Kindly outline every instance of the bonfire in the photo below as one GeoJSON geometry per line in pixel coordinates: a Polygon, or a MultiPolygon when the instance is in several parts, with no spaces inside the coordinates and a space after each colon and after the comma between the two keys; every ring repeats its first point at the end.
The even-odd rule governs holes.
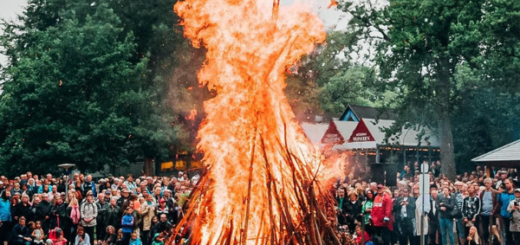
{"type": "Polygon", "coordinates": [[[332,196],[322,181],[327,179],[320,156],[306,138],[293,113],[284,94],[286,72],[302,56],[313,51],[316,44],[325,41],[325,29],[320,19],[302,6],[281,7],[278,0],[273,3],[269,0],[187,0],[178,2],[173,9],[180,16],[185,36],[190,39],[195,47],[204,46],[207,50],[206,60],[198,75],[199,82],[215,90],[217,95],[203,104],[206,116],[198,132],[199,142],[197,148],[204,153],[204,161],[207,172],[202,176],[197,189],[191,195],[188,209],[176,232],[181,232],[181,226],[190,231],[189,244],[339,244],[336,234],[332,196]]]}

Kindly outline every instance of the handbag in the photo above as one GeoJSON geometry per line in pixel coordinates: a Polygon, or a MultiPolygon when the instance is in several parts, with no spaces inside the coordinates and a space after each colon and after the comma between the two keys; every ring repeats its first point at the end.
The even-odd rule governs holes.
{"type": "Polygon", "coordinates": [[[462,212],[460,208],[459,209],[458,205],[454,205],[454,207],[451,211],[450,214],[452,218],[458,219],[462,218],[462,212]]]}

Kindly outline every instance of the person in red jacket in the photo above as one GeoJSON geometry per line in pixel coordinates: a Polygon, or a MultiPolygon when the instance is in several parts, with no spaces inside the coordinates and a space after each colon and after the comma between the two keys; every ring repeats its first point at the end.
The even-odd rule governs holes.
{"type": "Polygon", "coordinates": [[[358,225],[356,228],[355,233],[356,231],[356,236],[355,240],[357,245],[364,245],[370,241],[371,241],[371,239],[369,235],[366,231],[362,231],[361,227],[358,225]],[[361,243],[363,242],[363,235],[364,237],[364,242],[365,244],[361,243]]]}
{"type": "Polygon", "coordinates": [[[379,245],[391,245],[391,238],[390,227],[392,227],[391,221],[392,215],[392,209],[393,207],[392,202],[392,198],[389,193],[385,192],[385,187],[379,184],[377,189],[378,193],[374,199],[373,204],[371,215],[374,230],[373,239],[374,244],[379,245]]]}

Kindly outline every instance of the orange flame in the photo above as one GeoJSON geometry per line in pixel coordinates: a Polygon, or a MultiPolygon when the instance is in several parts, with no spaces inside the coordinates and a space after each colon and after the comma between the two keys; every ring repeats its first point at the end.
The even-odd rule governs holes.
{"type": "Polygon", "coordinates": [[[285,82],[284,71],[304,54],[313,51],[315,44],[325,40],[324,26],[318,17],[299,6],[280,7],[273,13],[271,0],[188,0],[179,2],[173,7],[181,18],[185,36],[190,39],[195,47],[205,46],[207,50],[207,60],[198,75],[200,83],[216,90],[217,96],[205,102],[204,107],[207,117],[198,132],[199,142],[198,149],[205,153],[204,160],[209,170],[201,182],[203,186],[199,199],[191,203],[190,210],[195,217],[190,220],[198,225],[193,229],[189,244],[223,244],[228,243],[259,244],[293,238],[280,224],[283,219],[300,225],[307,214],[302,211],[302,197],[291,191],[303,184],[301,180],[311,181],[319,166],[320,159],[314,151],[297,122],[284,94],[285,82]],[[288,205],[289,214],[279,212],[283,205],[288,205]],[[300,168],[295,168],[287,162],[296,162],[300,168]],[[229,241],[224,237],[233,237],[236,241],[229,241]]]}
{"type": "Polygon", "coordinates": [[[327,8],[329,9],[333,7],[335,7],[339,5],[337,1],[335,0],[331,0],[331,1],[327,8]]]}

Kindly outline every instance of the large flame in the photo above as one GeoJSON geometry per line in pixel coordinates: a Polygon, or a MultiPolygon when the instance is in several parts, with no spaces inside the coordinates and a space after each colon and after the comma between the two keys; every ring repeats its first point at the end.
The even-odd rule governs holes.
{"type": "Polygon", "coordinates": [[[204,177],[184,221],[196,225],[191,231],[190,244],[219,244],[314,243],[301,238],[319,227],[309,228],[303,223],[324,217],[317,217],[312,203],[317,199],[312,191],[320,161],[297,122],[284,94],[286,69],[303,55],[313,51],[315,44],[326,40],[323,24],[316,16],[300,6],[280,7],[269,0],[186,0],[175,4],[175,10],[181,18],[185,36],[197,47],[202,46],[207,47],[207,60],[198,75],[199,81],[217,90],[217,96],[204,104],[206,118],[198,133],[199,140],[198,149],[204,152],[209,171],[204,177]]]}

